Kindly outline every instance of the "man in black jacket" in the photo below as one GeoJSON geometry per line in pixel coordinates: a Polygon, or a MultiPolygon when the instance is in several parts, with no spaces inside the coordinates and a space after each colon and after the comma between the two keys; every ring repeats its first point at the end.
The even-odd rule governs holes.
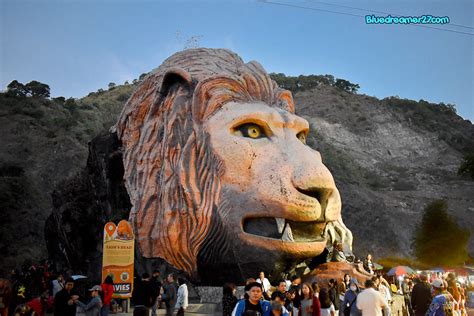
{"type": "Polygon", "coordinates": [[[78,296],[72,294],[72,290],[74,286],[74,281],[72,278],[68,278],[65,283],[64,288],[57,293],[54,298],[54,316],[76,316],[76,303],[78,299],[78,296]]]}
{"type": "Polygon", "coordinates": [[[153,305],[155,301],[154,296],[154,292],[152,286],[150,282],[150,277],[148,273],[143,273],[142,276],[141,281],[136,284],[133,291],[132,296],[135,305],[134,312],[134,316],[149,316],[150,310],[153,305]]]}
{"type": "Polygon", "coordinates": [[[425,314],[428,309],[432,299],[431,292],[431,285],[427,282],[427,278],[426,274],[420,274],[420,281],[414,285],[411,295],[411,301],[412,309],[414,310],[415,316],[421,316],[425,315],[425,314]]]}
{"type": "Polygon", "coordinates": [[[158,270],[154,270],[152,274],[152,277],[150,281],[152,288],[153,292],[154,302],[152,309],[152,316],[156,316],[157,315],[156,311],[159,307],[160,301],[158,298],[160,296],[160,292],[162,285],[162,283],[160,277],[160,273],[158,270]]]}
{"type": "Polygon", "coordinates": [[[176,302],[176,287],[174,273],[173,275],[172,273],[167,276],[166,283],[163,288],[164,292],[162,296],[162,300],[165,304],[166,308],[166,314],[167,316],[171,316],[174,310],[174,309],[176,302]]]}

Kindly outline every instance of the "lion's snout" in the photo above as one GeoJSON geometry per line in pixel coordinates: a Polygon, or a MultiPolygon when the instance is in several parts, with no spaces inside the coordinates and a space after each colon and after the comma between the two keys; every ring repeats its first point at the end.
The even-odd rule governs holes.
{"type": "Polygon", "coordinates": [[[313,201],[316,200],[320,206],[320,213],[318,221],[324,221],[333,220],[340,215],[340,198],[332,175],[325,165],[322,163],[320,153],[306,146],[291,158],[295,167],[292,176],[292,184],[296,190],[300,194],[300,198],[313,201]]]}

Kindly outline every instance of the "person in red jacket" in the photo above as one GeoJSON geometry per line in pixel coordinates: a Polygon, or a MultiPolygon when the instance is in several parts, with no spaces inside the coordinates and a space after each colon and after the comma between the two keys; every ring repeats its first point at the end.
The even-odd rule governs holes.
{"type": "Polygon", "coordinates": [[[114,287],[113,285],[114,283],[112,278],[109,274],[105,279],[103,283],[101,285],[102,293],[101,291],[103,306],[102,304],[101,312],[101,316],[108,316],[109,314],[110,306],[112,298],[112,296],[114,292],[114,287]]]}
{"type": "Polygon", "coordinates": [[[52,308],[54,303],[54,299],[53,297],[49,295],[48,291],[46,291],[39,297],[37,297],[29,301],[25,304],[24,305],[28,306],[24,309],[32,312],[34,311],[36,316],[45,316],[47,310],[51,309],[52,308]]]}
{"type": "Polygon", "coordinates": [[[313,316],[321,316],[321,304],[319,300],[319,294],[320,288],[317,282],[313,282],[311,285],[311,287],[313,291],[313,316]]]}

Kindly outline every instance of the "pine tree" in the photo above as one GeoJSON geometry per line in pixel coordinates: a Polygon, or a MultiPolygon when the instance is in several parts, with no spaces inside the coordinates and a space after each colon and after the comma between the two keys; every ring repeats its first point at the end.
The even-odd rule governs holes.
{"type": "Polygon", "coordinates": [[[467,249],[467,245],[469,237],[469,232],[461,228],[447,212],[447,203],[443,200],[437,200],[426,206],[419,229],[416,233],[414,240],[414,248],[416,257],[420,262],[435,266],[455,266],[463,264],[468,258],[467,249]]]}

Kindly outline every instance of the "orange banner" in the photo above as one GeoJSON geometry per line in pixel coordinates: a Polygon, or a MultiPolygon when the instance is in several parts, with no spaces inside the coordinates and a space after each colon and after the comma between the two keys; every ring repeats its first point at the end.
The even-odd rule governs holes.
{"type": "Polygon", "coordinates": [[[113,222],[106,223],[104,227],[103,254],[102,282],[109,275],[111,275],[114,281],[114,293],[113,298],[130,298],[133,290],[134,254],[134,236],[132,228],[129,222],[125,220],[121,220],[116,226],[113,222]]]}

